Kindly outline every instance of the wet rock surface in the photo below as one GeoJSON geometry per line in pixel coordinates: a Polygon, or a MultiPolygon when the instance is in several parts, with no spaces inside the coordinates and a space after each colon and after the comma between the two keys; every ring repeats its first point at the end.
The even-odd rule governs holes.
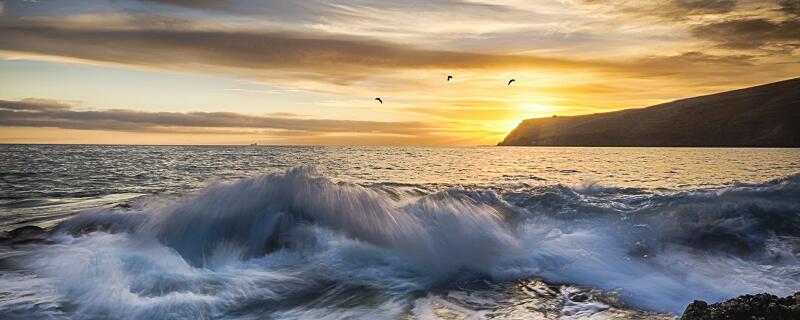
{"type": "Polygon", "coordinates": [[[47,231],[37,226],[31,226],[26,226],[20,227],[4,233],[0,235],[0,243],[9,243],[16,244],[36,242],[43,242],[47,240],[47,231]]]}
{"type": "Polygon", "coordinates": [[[718,303],[712,304],[697,300],[688,305],[680,320],[701,320],[734,319],[778,320],[793,319],[800,319],[800,292],[796,292],[794,295],[782,298],[774,295],[768,294],[744,295],[718,303]]]}

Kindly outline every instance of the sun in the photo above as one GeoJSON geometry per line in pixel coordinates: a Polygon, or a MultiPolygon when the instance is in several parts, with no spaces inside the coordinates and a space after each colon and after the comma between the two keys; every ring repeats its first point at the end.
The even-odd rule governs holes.
{"type": "Polygon", "coordinates": [[[524,113],[526,118],[533,118],[546,117],[554,115],[560,109],[553,106],[543,104],[533,103],[523,103],[520,108],[523,114],[524,113]]]}
{"type": "Polygon", "coordinates": [[[552,116],[562,109],[558,107],[536,103],[522,103],[517,107],[515,112],[512,113],[508,119],[495,121],[492,122],[491,126],[497,130],[504,132],[503,136],[517,127],[520,122],[526,119],[535,118],[548,117],[552,116]]]}

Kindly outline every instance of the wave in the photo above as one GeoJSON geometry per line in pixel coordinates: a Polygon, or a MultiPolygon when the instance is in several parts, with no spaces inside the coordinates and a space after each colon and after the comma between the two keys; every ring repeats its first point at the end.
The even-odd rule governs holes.
{"type": "MultiPolygon", "coordinates": [[[[51,234],[52,244],[43,245],[15,259],[17,265],[53,281],[40,284],[52,294],[41,298],[69,302],[74,314],[144,318],[166,312],[183,317],[231,317],[268,314],[276,318],[320,316],[341,317],[379,313],[389,318],[405,314],[420,294],[478,278],[500,282],[539,277],[549,282],[588,286],[618,295],[624,303],[649,310],[678,313],[692,299],[716,300],[744,293],[764,292],[785,295],[800,287],[800,174],[759,184],[736,183],[728,187],[681,192],[607,187],[599,184],[454,188],[432,191],[428,187],[385,184],[366,186],[329,180],[306,166],[232,182],[217,182],[190,196],[176,200],[142,197],[123,208],[89,210],[60,224],[51,234]]],[[[55,307],[46,311],[56,315],[67,311],[55,307]]]]}
{"type": "Polygon", "coordinates": [[[61,230],[74,234],[84,233],[88,230],[121,231],[154,237],[174,249],[195,266],[205,266],[204,259],[226,250],[234,250],[244,259],[263,255],[292,245],[292,232],[296,227],[308,224],[328,229],[352,239],[397,252],[435,270],[448,270],[465,266],[476,266],[512,252],[518,245],[501,213],[491,206],[466,197],[423,197],[411,202],[393,200],[383,194],[354,184],[338,183],[317,175],[311,168],[297,168],[282,174],[271,174],[230,183],[218,183],[211,185],[195,196],[177,203],[143,208],[138,211],[121,214],[114,210],[102,210],[84,214],[61,225],[61,230]]]}

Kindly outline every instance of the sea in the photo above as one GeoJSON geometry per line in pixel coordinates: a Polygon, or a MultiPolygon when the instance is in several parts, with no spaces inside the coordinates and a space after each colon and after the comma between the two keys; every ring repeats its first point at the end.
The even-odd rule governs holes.
{"type": "Polygon", "coordinates": [[[715,302],[743,294],[768,292],[782,297],[800,289],[800,149],[489,147],[447,148],[379,147],[248,146],[0,145],[0,292],[0,319],[675,319],[693,299],[715,302]],[[42,227],[46,236],[28,241],[13,238],[13,229],[27,226],[42,227]]]}

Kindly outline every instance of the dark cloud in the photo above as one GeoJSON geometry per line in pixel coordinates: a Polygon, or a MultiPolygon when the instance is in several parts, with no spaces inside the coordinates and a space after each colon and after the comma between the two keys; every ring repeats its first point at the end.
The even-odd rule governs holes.
{"type": "Polygon", "coordinates": [[[728,13],[734,11],[737,5],[737,0],[679,0],[645,1],[610,0],[583,0],[584,3],[606,6],[611,11],[618,12],[624,14],[638,16],[652,16],[672,20],[683,20],[688,17],[698,15],[728,13]]]}
{"type": "Polygon", "coordinates": [[[33,111],[37,112],[48,111],[57,111],[71,108],[70,105],[64,102],[46,99],[32,99],[30,98],[17,101],[12,101],[0,100],[0,110],[21,111],[33,111]]]}
{"type": "Polygon", "coordinates": [[[269,116],[280,117],[300,117],[305,115],[295,113],[287,112],[273,112],[268,114],[269,116]]]}
{"type": "MultiPolygon", "coordinates": [[[[642,68],[638,61],[614,62],[591,60],[573,60],[531,56],[417,49],[410,46],[366,39],[302,34],[207,31],[191,31],[168,29],[124,29],[104,30],[33,25],[17,21],[13,23],[0,24],[0,50],[27,52],[111,63],[167,69],[183,72],[224,72],[247,78],[255,78],[276,83],[301,80],[342,85],[349,85],[371,77],[377,77],[392,69],[465,69],[508,70],[531,69],[578,70],[608,72],[626,72],[643,75],[661,74],[663,70],[656,68],[642,68]]],[[[684,64],[663,67],[669,72],[683,71],[694,75],[701,74],[704,69],[696,67],[697,63],[704,65],[728,62],[699,55],[688,55],[683,57],[684,64]]]]}
{"type": "Polygon", "coordinates": [[[666,3],[671,3],[672,7],[676,9],[675,12],[679,12],[685,14],[700,14],[723,13],[727,13],[732,11],[736,8],[737,0],[673,0],[666,3]]]}
{"type": "Polygon", "coordinates": [[[156,67],[178,70],[194,70],[204,72],[202,66],[220,67],[253,74],[256,70],[306,72],[310,78],[316,76],[344,83],[355,81],[369,76],[377,69],[423,69],[430,68],[453,69],[492,69],[586,67],[597,64],[562,59],[527,56],[418,49],[409,46],[361,38],[352,38],[322,34],[311,35],[305,34],[209,31],[192,31],[168,29],[151,30],[129,29],[110,30],[79,28],[66,28],[16,21],[0,25],[0,49],[76,58],[104,62],[156,67]]]}
{"type": "Polygon", "coordinates": [[[770,46],[775,46],[781,48],[796,48],[800,46],[800,21],[792,19],[778,22],[761,18],[747,18],[745,19],[736,19],[702,25],[695,26],[691,28],[691,34],[695,37],[711,41],[716,43],[723,47],[735,49],[752,49],[770,46]]]}
{"type": "Polygon", "coordinates": [[[210,8],[221,7],[227,4],[230,1],[222,0],[139,0],[145,2],[164,4],[188,8],[210,8]]]}
{"type": "Polygon", "coordinates": [[[642,66],[659,69],[660,68],[675,68],[675,66],[688,66],[691,68],[696,68],[703,65],[710,66],[752,66],[755,57],[750,55],[712,55],[696,51],[692,51],[675,55],[667,56],[648,57],[643,59],[639,62],[642,66]]]}
{"type": "Polygon", "coordinates": [[[800,11],[800,0],[781,0],[758,3],[748,3],[739,9],[737,0],[679,0],[657,1],[599,0],[584,0],[585,3],[604,5],[608,11],[627,15],[664,18],[666,23],[685,23],[687,19],[692,18],[688,29],[691,36],[700,39],[710,41],[723,48],[744,50],[763,49],[775,52],[789,53],[800,44],[800,22],[796,19],[800,11]],[[722,14],[721,16],[697,17],[706,14],[722,14]],[[776,16],[775,11],[782,12],[776,16]]]}
{"type": "MultiPolygon", "coordinates": [[[[166,132],[185,133],[187,129],[260,129],[331,133],[393,134],[400,135],[414,135],[435,131],[436,127],[430,124],[421,122],[391,122],[295,118],[272,116],[258,116],[227,112],[192,112],[188,113],[166,112],[146,112],[117,109],[97,111],[76,110],[61,103],[29,100],[16,101],[0,100],[0,126],[31,127],[51,127],[69,129],[125,131],[132,132],[166,132]]],[[[243,131],[232,130],[231,133],[243,131]]]]}
{"type": "Polygon", "coordinates": [[[800,0],[779,0],[778,2],[779,6],[779,10],[788,16],[800,16],[800,0]]]}

